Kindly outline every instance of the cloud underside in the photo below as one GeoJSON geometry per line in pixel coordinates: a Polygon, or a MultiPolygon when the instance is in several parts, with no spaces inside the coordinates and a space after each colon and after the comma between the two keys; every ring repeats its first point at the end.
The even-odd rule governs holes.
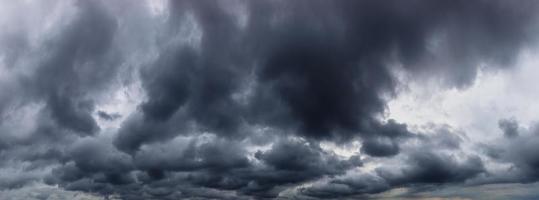
{"type": "Polygon", "coordinates": [[[58,186],[66,190],[91,193],[103,196],[114,195],[122,199],[258,199],[282,197],[308,199],[372,198],[398,188],[408,188],[402,196],[448,187],[506,183],[533,183],[539,179],[538,138],[537,127],[522,128],[516,119],[499,119],[499,141],[470,141],[466,134],[445,125],[436,124],[420,130],[387,117],[387,103],[408,83],[397,77],[397,71],[418,82],[438,82],[442,89],[464,90],[474,83],[479,70],[498,72],[511,69],[520,51],[532,44],[537,10],[535,1],[343,1],[234,1],[230,4],[214,1],[127,2],[120,1],[54,1],[50,4],[0,2],[13,9],[53,10],[28,16],[15,12],[5,15],[23,22],[2,21],[8,28],[0,34],[0,154],[0,189],[23,188],[35,182],[58,186]],[[487,164],[511,165],[507,171],[491,170],[487,164]],[[349,153],[338,153],[338,147],[348,148],[349,153]]]}

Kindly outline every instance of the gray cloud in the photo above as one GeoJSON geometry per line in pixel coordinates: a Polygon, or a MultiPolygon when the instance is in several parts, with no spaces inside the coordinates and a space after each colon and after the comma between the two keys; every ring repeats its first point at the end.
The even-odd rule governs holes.
{"type": "Polygon", "coordinates": [[[498,125],[507,137],[502,142],[480,146],[485,155],[469,154],[466,139],[446,126],[435,127],[425,132],[393,119],[386,119],[388,101],[397,95],[398,87],[407,86],[394,75],[399,70],[417,81],[437,80],[446,88],[465,89],[473,83],[479,70],[499,71],[510,68],[516,56],[533,41],[537,6],[535,1],[407,1],[235,1],[229,5],[219,1],[168,1],[160,7],[118,0],[113,2],[99,1],[58,2],[48,6],[60,16],[51,15],[32,23],[44,33],[0,31],[0,74],[0,99],[0,159],[10,161],[0,165],[0,171],[20,167],[30,175],[14,175],[0,183],[0,189],[21,188],[36,180],[71,190],[93,193],[104,196],[116,195],[123,199],[241,199],[288,198],[364,198],[400,187],[410,188],[412,192],[450,185],[537,181],[538,167],[535,153],[535,128],[522,132],[516,120],[502,118],[498,125]],[[108,110],[115,97],[129,86],[139,84],[143,95],[128,97],[136,104],[134,110],[108,110]],[[486,158],[493,162],[514,164],[513,171],[504,177],[488,170],[485,163],[486,158]],[[347,147],[356,143],[360,146],[345,157],[335,149],[326,148],[326,143],[347,147]],[[371,161],[376,170],[364,173],[371,161]]]}
{"type": "MultiPolygon", "coordinates": [[[[509,164],[510,168],[504,174],[493,174],[485,179],[484,182],[505,183],[515,183],[513,182],[523,183],[536,182],[539,178],[539,167],[537,157],[533,154],[537,149],[537,138],[539,135],[537,123],[527,129],[524,129],[518,137],[514,136],[498,141],[492,144],[484,144],[482,147],[486,154],[496,161],[502,163],[509,164]]],[[[517,120],[512,120],[513,124],[518,124],[517,120]]]]}
{"type": "Polygon", "coordinates": [[[117,113],[109,113],[102,111],[98,111],[98,113],[97,113],[100,118],[111,121],[115,120],[121,117],[121,115],[117,113]]]}
{"type": "Polygon", "coordinates": [[[498,123],[499,128],[503,131],[505,137],[517,137],[519,134],[518,130],[519,128],[518,122],[514,119],[500,119],[498,123]]]}
{"type": "Polygon", "coordinates": [[[93,110],[93,100],[85,97],[95,87],[106,84],[109,79],[114,75],[115,56],[110,48],[116,27],[116,22],[99,4],[88,2],[79,2],[79,15],[56,37],[47,42],[43,45],[51,47],[36,70],[34,77],[28,79],[32,92],[45,100],[52,119],[61,126],[84,135],[95,134],[99,128],[90,114],[93,110]]]}

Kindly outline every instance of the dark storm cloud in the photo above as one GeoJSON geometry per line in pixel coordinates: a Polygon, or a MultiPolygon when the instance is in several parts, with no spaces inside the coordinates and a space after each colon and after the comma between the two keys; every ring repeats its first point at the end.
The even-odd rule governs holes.
{"type": "Polygon", "coordinates": [[[123,122],[122,126],[118,132],[116,139],[114,141],[115,147],[123,151],[133,153],[139,150],[140,145],[147,143],[161,142],[172,138],[180,132],[188,132],[193,130],[185,126],[189,126],[187,118],[186,120],[183,116],[178,117],[179,119],[166,122],[149,119],[141,113],[131,114],[127,120],[123,122]]]}
{"type": "Polygon", "coordinates": [[[367,174],[342,178],[337,178],[325,184],[316,184],[312,186],[299,189],[300,194],[321,199],[328,198],[368,198],[370,195],[386,191],[394,188],[405,187],[412,188],[408,193],[412,193],[416,190],[424,190],[430,187],[448,184],[463,184],[466,180],[474,178],[485,172],[484,165],[479,157],[470,157],[463,161],[457,161],[453,156],[438,153],[424,152],[415,152],[410,154],[403,168],[397,170],[393,168],[377,168],[377,175],[367,174]]]}
{"type": "Polygon", "coordinates": [[[315,197],[321,199],[335,199],[348,197],[363,198],[367,198],[366,195],[370,194],[379,193],[387,190],[391,188],[389,184],[383,179],[377,176],[371,175],[363,175],[361,176],[353,177],[341,179],[337,179],[333,180],[326,184],[321,184],[306,188],[301,188],[300,191],[301,194],[311,197],[315,197]]]}
{"type": "Polygon", "coordinates": [[[289,141],[285,140],[273,144],[272,149],[266,152],[256,152],[255,157],[267,165],[270,169],[261,170],[261,173],[254,174],[258,187],[265,188],[294,183],[298,183],[309,180],[313,180],[325,176],[341,175],[349,169],[363,165],[359,156],[353,156],[346,160],[338,158],[337,155],[327,152],[321,149],[318,144],[307,143],[298,141],[289,141]]]}
{"type": "Polygon", "coordinates": [[[92,135],[99,131],[97,124],[91,115],[93,109],[93,98],[86,96],[106,86],[107,82],[114,74],[116,55],[110,49],[117,24],[98,2],[81,2],[77,2],[78,15],[65,27],[54,37],[47,40],[44,45],[45,50],[38,55],[42,59],[36,71],[32,73],[32,77],[24,77],[23,82],[30,95],[35,95],[34,100],[42,100],[46,102],[46,106],[52,119],[61,127],[71,130],[81,135],[92,135]]]}
{"type": "MultiPolygon", "coordinates": [[[[521,130],[518,137],[514,136],[507,138],[507,136],[501,140],[491,144],[483,144],[479,146],[486,154],[496,162],[510,165],[510,168],[505,173],[497,174],[492,174],[485,178],[484,182],[491,183],[524,183],[535,182],[539,180],[539,160],[535,152],[539,150],[539,144],[538,140],[539,136],[539,127],[537,123],[534,123],[531,127],[521,130]]],[[[512,120],[512,124],[518,124],[517,120],[512,120]]]]}
{"type": "Polygon", "coordinates": [[[392,140],[388,138],[379,137],[374,139],[369,139],[367,140],[362,143],[361,152],[372,156],[380,157],[393,156],[399,153],[400,148],[399,150],[398,142],[394,140],[392,140]]]}
{"type": "MultiPolygon", "coordinates": [[[[185,176],[180,178],[181,182],[190,184],[197,187],[212,188],[222,190],[235,190],[241,194],[259,198],[275,198],[279,193],[287,188],[301,183],[305,181],[314,180],[323,177],[343,174],[348,170],[361,165],[360,159],[356,156],[349,159],[342,159],[331,153],[323,150],[317,145],[299,141],[284,140],[275,143],[271,149],[265,152],[258,151],[255,155],[258,162],[248,161],[241,149],[237,149],[230,144],[221,142],[201,145],[195,149],[187,148],[178,160],[177,164],[170,163],[169,159],[164,159],[160,162],[153,162],[154,159],[138,159],[154,166],[143,166],[153,171],[147,170],[149,179],[157,182],[167,180],[170,176],[161,176],[161,172],[156,173],[156,170],[165,170],[164,174],[172,174],[182,172],[190,172],[185,176]],[[192,157],[184,153],[191,153],[191,151],[203,151],[209,154],[192,157]],[[196,159],[201,161],[196,168],[194,161],[180,161],[187,159],[196,159]]],[[[174,184],[161,186],[163,187],[171,187],[174,184]]],[[[145,154],[149,156],[154,154],[145,154]]]]}
{"type": "MultiPolygon", "coordinates": [[[[309,198],[326,199],[358,199],[356,198],[365,199],[374,198],[373,195],[388,191],[397,188],[408,188],[407,192],[399,196],[405,197],[414,195],[419,192],[431,191],[444,186],[466,184],[468,181],[482,178],[489,174],[483,163],[482,159],[476,155],[464,155],[456,156],[461,149],[462,138],[458,132],[447,125],[438,125],[430,124],[425,127],[425,133],[414,135],[405,141],[400,141],[405,144],[400,149],[401,153],[397,155],[392,155],[392,159],[400,161],[396,163],[391,162],[382,164],[372,172],[362,172],[334,178],[327,181],[322,181],[306,187],[301,187],[298,191],[298,197],[309,199],[309,198]]],[[[369,159],[365,159],[364,162],[373,162],[369,159]]]]}
{"type": "MultiPolygon", "coordinates": [[[[226,142],[204,143],[197,145],[190,144],[182,153],[173,155],[165,155],[159,158],[148,158],[156,155],[152,152],[143,152],[136,159],[139,163],[140,169],[146,169],[147,180],[154,183],[166,181],[173,174],[189,172],[184,176],[179,178],[181,182],[190,184],[197,187],[237,191],[241,194],[260,198],[264,197],[273,198],[289,186],[295,185],[310,180],[314,180],[326,176],[331,176],[342,174],[347,170],[362,165],[358,157],[347,159],[341,159],[330,153],[322,150],[316,145],[310,145],[303,142],[286,140],[278,142],[269,150],[265,152],[258,152],[254,155],[259,162],[249,161],[241,149],[236,146],[240,145],[226,142]]],[[[173,184],[160,185],[165,188],[173,187],[173,184]]]]}
{"type": "MultiPolygon", "coordinates": [[[[71,17],[63,19],[61,24],[55,24],[47,31],[39,34],[39,37],[30,37],[33,33],[17,33],[28,43],[32,42],[33,46],[29,45],[19,45],[23,50],[9,52],[7,65],[8,69],[18,70],[22,73],[7,72],[10,78],[2,91],[2,97],[9,96],[1,104],[0,138],[6,144],[1,156],[7,165],[2,166],[3,169],[17,168],[14,178],[20,173],[24,175],[17,187],[42,180],[47,169],[58,164],[68,162],[74,158],[65,156],[66,144],[71,144],[81,136],[90,136],[98,134],[100,128],[92,116],[95,107],[94,103],[109,85],[111,79],[116,75],[116,66],[121,58],[112,48],[117,27],[117,23],[113,17],[99,1],[74,3],[71,17]]],[[[58,2],[51,2],[42,8],[53,10],[61,6],[58,2]]],[[[45,19],[38,19],[37,23],[42,23],[45,19]]]]}
{"type": "Polygon", "coordinates": [[[166,149],[165,153],[160,153],[164,149],[150,149],[141,151],[134,157],[134,161],[138,168],[148,170],[148,175],[158,175],[155,170],[168,171],[193,171],[200,170],[223,171],[230,169],[248,167],[249,163],[246,157],[246,152],[241,148],[241,144],[227,141],[220,141],[202,142],[197,140],[185,141],[187,142],[176,144],[184,146],[184,149],[166,149]]]}
{"type": "MultiPolygon", "coordinates": [[[[205,1],[201,2],[173,1],[170,5],[169,34],[176,34],[178,25],[188,12],[192,14],[202,33],[199,49],[195,50],[182,46],[166,46],[153,65],[141,71],[142,80],[149,99],[141,105],[144,121],[132,124],[144,123],[149,120],[170,121],[174,114],[182,113],[184,117],[174,123],[193,122],[198,129],[229,137],[245,137],[244,125],[259,125],[273,127],[293,132],[306,137],[342,141],[358,136],[365,138],[364,152],[376,156],[390,156],[399,153],[397,137],[378,137],[390,125],[380,121],[376,118],[385,112],[385,98],[394,95],[397,82],[391,72],[393,64],[400,63],[404,69],[422,79],[434,78],[443,80],[448,86],[462,88],[472,83],[479,65],[486,63],[486,68],[497,68],[511,62],[513,56],[526,41],[535,6],[533,2],[527,1],[517,4],[500,1],[460,1],[452,2],[442,1],[382,2],[360,1],[325,2],[321,1],[269,2],[245,2],[246,11],[238,11],[249,18],[243,27],[235,22],[237,17],[218,2],[205,1]],[[245,96],[246,102],[240,102],[234,97],[249,89],[254,90],[245,96]]],[[[138,135],[122,130],[118,139],[137,143],[116,142],[133,150],[147,141],[128,139],[138,135]]],[[[149,141],[165,140],[181,133],[181,132],[155,132],[149,141]]],[[[406,130],[390,134],[406,133],[406,130]]]]}
{"type": "Polygon", "coordinates": [[[518,132],[519,126],[517,121],[515,121],[517,120],[512,118],[510,119],[501,119],[498,121],[498,125],[499,127],[503,132],[505,137],[516,137],[520,134],[518,132]]]}
{"type": "Polygon", "coordinates": [[[161,121],[169,119],[185,102],[189,94],[189,87],[192,78],[190,74],[196,66],[196,55],[193,49],[186,49],[188,48],[174,51],[166,52],[159,57],[156,66],[159,71],[153,71],[156,69],[150,69],[141,73],[145,84],[145,88],[151,98],[141,106],[142,110],[148,119],[161,121]]]}
{"type": "Polygon", "coordinates": [[[403,167],[381,167],[376,169],[377,175],[365,174],[334,179],[326,183],[317,184],[299,189],[301,195],[323,199],[328,198],[367,198],[374,194],[400,187],[406,187],[410,189],[403,197],[409,196],[414,198],[414,193],[428,191],[438,188],[442,185],[475,185],[505,183],[529,183],[539,181],[539,166],[536,158],[538,129],[536,124],[528,129],[522,129],[518,138],[503,138],[499,141],[491,144],[479,144],[485,155],[491,157],[489,161],[510,166],[498,172],[487,170],[482,158],[474,155],[458,157],[447,153],[447,150],[457,150],[461,139],[455,137],[456,133],[448,134],[448,128],[444,126],[436,128],[437,133],[428,137],[424,136],[419,137],[420,144],[415,146],[413,151],[406,150],[406,157],[403,167]],[[415,149],[429,149],[429,151],[419,151],[415,149]]]}
{"type": "Polygon", "coordinates": [[[409,132],[408,132],[406,124],[400,124],[395,121],[391,119],[383,125],[377,124],[367,132],[366,131],[367,135],[363,137],[363,141],[361,149],[361,152],[371,156],[378,157],[388,157],[393,156],[398,154],[400,150],[399,142],[407,138],[415,135],[409,132]]]}
{"type": "Polygon", "coordinates": [[[418,184],[426,183],[427,184],[436,184],[445,183],[462,182],[479,174],[485,171],[483,163],[479,157],[472,157],[468,158],[462,163],[458,163],[455,157],[448,155],[438,154],[427,152],[418,152],[410,155],[410,157],[407,162],[409,167],[402,169],[401,173],[396,175],[391,172],[380,170],[378,173],[387,180],[390,184],[395,185],[418,184]]]}
{"type": "Polygon", "coordinates": [[[117,113],[108,113],[104,111],[98,111],[98,113],[97,113],[99,117],[106,120],[111,121],[115,120],[121,117],[121,115],[117,113]]]}
{"type": "Polygon", "coordinates": [[[315,144],[307,144],[303,142],[286,141],[282,141],[275,144],[271,150],[267,152],[256,152],[255,157],[260,160],[276,169],[295,171],[316,170],[316,168],[320,167],[319,171],[314,173],[320,174],[326,171],[332,171],[339,172],[343,168],[350,168],[349,164],[356,165],[361,165],[360,159],[355,157],[351,159],[351,163],[345,162],[340,162],[335,158],[335,155],[331,156],[326,155],[323,150],[321,150],[319,146],[315,144]]]}
{"type": "Polygon", "coordinates": [[[190,197],[207,197],[207,192],[214,190],[221,194],[232,191],[237,191],[236,197],[249,196],[255,198],[274,198],[281,192],[289,187],[324,177],[331,177],[344,174],[348,170],[361,166],[362,162],[358,156],[353,156],[347,159],[341,158],[332,152],[323,150],[318,144],[285,139],[275,142],[268,151],[259,151],[254,154],[256,161],[249,159],[244,144],[223,139],[200,138],[194,139],[185,138],[163,145],[145,146],[132,157],[109,146],[103,145],[104,141],[88,139],[79,142],[67,151],[68,156],[70,161],[54,169],[52,175],[46,179],[49,184],[59,184],[68,189],[97,192],[103,194],[119,193],[128,198],[134,198],[141,195],[149,195],[154,198],[174,199],[177,195],[176,191],[189,192],[190,197]]]}
{"type": "MultiPolygon", "coordinates": [[[[536,1],[447,1],[443,0],[381,1],[239,1],[229,4],[217,1],[170,1],[165,6],[165,15],[154,21],[146,21],[137,12],[150,12],[148,8],[124,9],[116,4],[97,1],[77,1],[73,17],[47,35],[24,73],[16,74],[16,84],[0,79],[2,92],[18,91],[16,97],[0,94],[0,117],[12,115],[7,112],[36,103],[35,126],[28,136],[16,137],[8,134],[16,131],[0,122],[0,157],[18,164],[32,162],[28,170],[54,168],[43,180],[70,190],[90,192],[102,195],[117,194],[126,199],[253,199],[274,198],[296,192],[301,196],[324,198],[362,197],[400,187],[417,188],[464,183],[483,175],[487,183],[509,181],[526,182],[538,180],[535,134],[506,141],[511,150],[495,152],[491,158],[515,165],[517,172],[506,177],[490,177],[480,157],[473,155],[458,158],[449,152],[461,151],[463,138],[445,128],[437,129],[429,136],[411,131],[407,125],[391,119],[386,119],[387,101],[395,96],[400,83],[394,73],[400,70],[416,81],[436,80],[446,87],[463,89],[472,84],[480,67],[490,71],[507,68],[521,49],[526,47],[535,24],[536,1]],[[117,129],[99,127],[94,115],[113,124],[121,115],[98,108],[118,76],[121,81],[140,83],[144,94],[135,110],[126,116],[117,129]],[[324,142],[346,145],[361,141],[359,152],[367,158],[362,160],[358,155],[344,158],[322,147],[324,142]],[[402,161],[398,167],[382,166],[375,173],[348,176],[366,163],[390,160],[402,161]],[[152,59],[128,60],[132,54],[152,59]],[[140,22],[154,25],[128,28],[140,22]],[[184,32],[194,32],[188,37],[184,32]]],[[[9,64],[22,63],[29,38],[0,39],[11,50],[2,52],[2,62],[9,64]]],[[[517,121],[501,120],[499,126],[507,136],[519,135],[517,121]]],[[[0,183],[1,188],[18,187],[41,177],[16,177],[10,182],[0,183]]]]}
{"type": "MultiPolygon", "coordinates": [[[[194,121],[201,131],[209,131],[233,137],[239,134],[242,120],[241,106],[234,101],[232,93],[236,91],[248,71],[236,67],[244,58],[238,56],[241,47],[232,43],[238,36],[238,31],[231,22],[231,16],[227,15],[214,4],[193,3],[195,8],[203,10],[195,13],[198,20],[208,20],[207,24],[203,24],[204,37],[200,49],[182,46],[164,46],[162,52],[153,64],[141,70],[141,78],[149,99],[141,105],[143,118],[133,119],[132,124],[157,123],[182,124],[194,121]],[[236,34],[228,33],[235,30],[236,34]],[[214,33],[220,35],[211,37],[214,33]],[[217,17],[212,15],[223,15],[217,17]]],[[[120,131],[119,138],[116,142],[121,149],[130,150],[137,149],[141,144],[145,143],[146,139],[142,140],[130,139],[132,137],[139,137],[127,131],[120,131]]],[[[154,132],[147,141],[156,141],[169,139],[180,133],[176,132],[154,132]]],[[[177,34],[176,27],[182,22],[176,18],[182,17],[181,13],[175,13],[169,22],[171,26],[170,31],[177,34]]],[[[128,124],[121,129],[130,129],[128,124]]],[[[170,4],[178,3],[175,1],[170,4]]]]}

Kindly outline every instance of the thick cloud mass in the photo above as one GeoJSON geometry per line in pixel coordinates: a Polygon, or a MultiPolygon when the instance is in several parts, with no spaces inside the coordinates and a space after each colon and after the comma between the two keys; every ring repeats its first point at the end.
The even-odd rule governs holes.
{"type": "Polygon", "coordinates": [[[530,47],[535,39],[537,1],[430,0],[344,1],[184,1],[57,1],[48,4],[36,2],[3,2],[6,20],[0,20],[5,29],[0,32],[0,161],[0,189],[25,188],[37,183],[56,185],[63,189],[122,199],[254,199],[291,198],[295,199],[372,198],[396,188],[408,188],[406,195],[452,185],[477,185],[493,183],[535,183],[539,176],[539,162],[536,155],[537,127],[522,128],[514,118],[501,120],[497,124],[505,137],[493,143],[475,142],[447,125],[433,125],[422,129],[388,118],[387,102],[397,96],[408,80],[440,84],[442,90],[451,89],[464,90],[473,84],[479,72],[502,72],[511,68],[520,51],[530,47]],[[492,171],[486,166],[491,163],[514,166],[508,172],[492,171]],[[21,10],[33,10],[35,14],[22,14],[21,10]]]}

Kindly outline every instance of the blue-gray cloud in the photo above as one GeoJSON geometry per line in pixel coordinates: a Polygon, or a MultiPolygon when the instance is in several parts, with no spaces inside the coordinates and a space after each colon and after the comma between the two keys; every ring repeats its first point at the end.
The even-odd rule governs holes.
{"type": "Polygon", "coordinates": [[[445,127],[436,127],[428,134],[393,119],[384,119],[388,100],[396,96],[398,88],[404,85],[395,75],[395,70],[402,70],[418,81],[438,80],[446,88],[466,89],[475,79],[479,69],[498,71],[511,67],[516,55],[531,44],[536,24],[537,1],[417,1],[238,1],[230,5],[216,1],[165,1],[163,13],[156,14],[143,2],[97,1],[57,2],[37,10],[52,10],[56,12],[34,24],[40,31],[28,29],[0,32],[0,71],[7,74],[0,77],[0,112],[0,161],[0,172],[19,169],[31,175],[12,174],[7,181],[0,181],[0,189],[20,188],[35,182],[42,182],[69,190],[87,192],[103,196],[116,195],[123,199],[180,199],[351,198],[367,198],[395,188],[410,188],[410,195],[448,186],[472,184],[537,182],[539,175],[534,128],[523,133],[515,119],[501,119],[498,124],[506,137],[502,143],[479,145],[481,156],[461,145],[466,140],[445,127]],[[131,112],[119,113],[98,107],[110,97],[118,94],[118,87],[138,83],[144,95],[133,97],[138,104],[131,112]],[[484,165],[487,158],[494,162],[515,165],[512,172],[502,175],[491,172],[484,165]],[[361,146],[348,156],[341,155],[324,145],[349,146],[355,142],[361,146]],[[367,164],[383,164],[370,173],[363,173],[367,164]],[[195,35],[201,40],[184,42],[189,34],[195,35]],[[108,127],[106,123],[117,123],[119,127],[108,127]],[[399,166],[389,166],[388,159],[399,166]]]}

